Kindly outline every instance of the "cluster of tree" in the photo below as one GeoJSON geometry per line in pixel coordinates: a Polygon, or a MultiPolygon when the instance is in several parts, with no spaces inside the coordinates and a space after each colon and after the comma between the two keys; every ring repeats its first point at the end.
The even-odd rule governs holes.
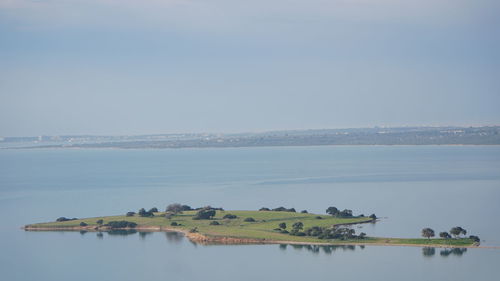
{"type": "Polygon", "coordinates": [[[108,226],[112,229],[121,228],[134,228],[138,225],[136,223],[127,221],[111,221],[107,223],[106,226],[108,226]]]}
{"type": "Polygon", "coordinates": [[[304,226],[302,222],[297,222],[292,225],[292,229],[289,233],[286,229],[286,223],[279,223],[279,228],[275,229],[278,230],[282,233],[288,233],[294,236],[307,236],[316,237],[319,239],[337,239],[341,240],[354,239],[364,239],[367,235],[364,233],[360,233],[359,235],[355,235],[355,230],[350,228],[340,227],[326,227],[314,226],[306,229],[302,231],[304,226]]]}
{"type": "Polygon", "coordinates": [[[186,205],[184,205],[177,203],[173,203],[175,204],[170,204],[166,207],[166,211],[167,213],[178,214],[183,212],[184,211],[189,211],[193,210],[190,206],[186,205]]]}
{"type": "Polygon", "coordinates": [[[147,211],[143,208],[142,208],[138,211],[138,215],[142,217],[153,217],[155,212],[158,212],[158,210],[155,206],[154,208],[152,208],[148,211],[147,211]]]}
{"type": "Polygon", "coordinates": [[[223,216],[223,219],[235,219],[238,217],[235,215],[231,214],[227,214],[223,216]]]}
{"type": "Polygon", "coordinates": [[[195,220],[211,219],[215,216],[216,212],[216,210],[208,206],[209,207],[199,210],[193,218],[195,220]]]}
{"type": "Polygon", "coordinates": [[[199,211],[197,210],[209,209],[217,211],[223,211],[225,210],[221,207],[217,208],[212,207],[209,205],[210,206],[200,207],[193,209],[194,210],[199,211]]]}
{"type": "Polygon", "coordinates": [[[56,219],[57,222],[61,222],[68,221],[76,220],[79,218],[72,218],[60,217],[56,219]]]}
{"type": "MultiPolygon", "coordinates": [[[[457,226],[450,229],[449,233],[447,232],[440,232],[438,236],[444,239],[451,239],[453,235],[454,238],[458,238],[462,235],[466,236],[467,232],[463,227],[457,226]]],[[[429,228],[423,228],[421,234],[422,236],[429,239],[435,236],[435,233],[433,229],[429,228]]],[[[479,236],[471,235],[468,237],[473,240],[475,242],[480,242],[479,236]]]]}
{"type": "Polygon", "coordinates": [[[353,211],[348,209],[345,209],[341,211],[337,208],[332,206],[326,209],[326,213],[331,215],[335,217],[346,218],[353,217],[353,211]]]}
{"type": "Polygon", "coordinates": [[[260,208],[259,211],[270,211],[287,212],[295,212],[297,211],[293,208],[286,208],[282,206],[277,208],[272,209],[264,207],[260,208]]]}

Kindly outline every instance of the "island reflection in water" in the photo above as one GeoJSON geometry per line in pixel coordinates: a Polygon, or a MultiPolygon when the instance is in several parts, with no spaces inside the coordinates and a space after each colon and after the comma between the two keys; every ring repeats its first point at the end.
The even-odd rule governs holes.
{"type": "MultiPolygon", "coordinates": [[[[439,254],[443,257],[447,257],[451,255],[454,256],[461,256],[467,252],[467,248],[443,248],[445,249],[440,249],[439,254]]],[[[426,247],[422,248],[422,255],[425,257],[433,257],[436,253],[436,248],[430,247],[426,247]]]]}
{"type": "MultiPolygon", "coordinates": [[[[284,251],[289,249],[310,252],[314,254],[322,253],[330,255],[339,251],[354,251],[357,249],[361,250],[365,249],[366,245],[310,245],[288,244],[278,244],[279,249],[284,251]]],[[[467,252],[468,248],[441,248],[437,249],[433,247],[422,247],[422,256],[427,257],[433,257],[439,251],[439,256],[444,257],[454,256],[459,257],[463,255],[467,252]]],[[[149,231],[143,232],[131,229],[129,230],[114,230],[96,233],[96,237],[99,239],[103,239],[106,232],[109,237],[124,236],[128,236],[138,234],[141,240],[146,240],[148,236],[152,236],[155,232],[149,231]]],[[[174,232],[163,232],[169,244],[170,243],[178,244],[184,242],[185,237],[182,233],[174,232]]],[[[88,233],[87,231],[80,231],[81,236],[88,233]]],[[[204,245],[207,246],[215,246],[213,245],[204,245]]],[[[232,246],[230,245],[222,245],[225,246],[232,246]]],[[[198,244],[194,243],[192,244],[196,245],[198,244]]]]}

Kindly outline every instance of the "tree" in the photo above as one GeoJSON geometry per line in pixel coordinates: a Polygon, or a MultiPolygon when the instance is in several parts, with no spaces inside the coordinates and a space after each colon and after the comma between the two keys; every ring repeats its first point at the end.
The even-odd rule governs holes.
{"type": "Polygon", "coordinates": [[[440,231],[439,236],[444,239],[448,239],[452,237],[451,236],[448,232],[441,232],[440,231]]]}
{"type": "Polygon", "coordinates": [[[87,226],[87,223],[83,222],[82,223],[81,221],[80,226],[87,226]]]}
{"type": "Polygon", "coordinates": [[[199,210],[195,216],[193,218],[194,220],[209,219],[210,219],[215,216],[216,212],[215,210],[211,209],[201,209],[203,210],[199,210]]]}
{"type": "Polygon", "coordinates": [[[138,212],[139,216],[144,217],[152,217],[154,216],[153,212],[149,211],[147,211],[143,208],[141,208],[138,212]]]}
{"type": "Polygon", "coordinates": [[[99,225],[102,225],[103,223],[103,219],[100,219],[95,222],[99,225]]]}
{"type": "Polygon", "coordinates": [[[306,210],[302,210],[301,213],[308,213],[308,211],[306,210]]]}
{"type": "Polygon", "coordinates": [[[374,220],[378,219],[376,218],[378,217],[374,214],[373,214],[368,217],[372,218],[374,220]]]}
{"type": "Polygon", "coordinates": [[[345,209],[337,214],[339,215],[338,216],[343,218],[348,217],[352,217],[353,215],[353,214],[352,210],[345,209]]]}
{"type": "Polygon", "coordinates": [[[287,226],[286,223],[282,222],[284,223],[281,223],[278,225],[280,229],[286,229],[287,226]]]}
{"type": "Polygon", "coordinates": [[[270,211],[270,209],[266,207],[263,207],[258,210],[260,211],[270,211]]]}
{"type": "Polygon", "coordinates": [[[466,235],[467,231],[461,227],[459,226],[455,227],[454,227],[450,230],[450,234],[451,234],[457,238],[461,235],[461,234],[466,235]]]}
{"type": "Polygon", "coordinates": [[[149,211],[150,213],[157,212],[158,212],[158,209],[155,207],[151,208],[149,211]]]}
{"type": "Polygon", "coordinates": [[[480,242],[480,238],[479,237],[474,235],[470,235],[469,238],[475,242],[477,243],[480,242]]]}
{"type": "Polygon", "coordinates": [[[421,235],[426,238],[430,239],[430,238],[435,236],[434,230],[433,230],[430,228],[426,228],[422,229],[421,235]]]}
{"type": "Polygon", "coordinates": [[[170,212],[174,214],[182,213],[185,209],[190,208],[192,208],[186,205],[184,206],[178,203],[172,203],[174,204],[169,204],[166,208],[166,212],[170,212]]]}
{"type": "Polygon", "coordinates": [[[339,211],[336,207],[330,206],[332,207],[328,207],[326,211],[326,213],[332,215],[332,216],[336,216],[339,212],[339,211]]]}
{"type": "Polygon", "coordinates": [[[292,227],[294,230],[298,230],[303,229],[303,223],[301,222],[297,222],[293,224],[292,227]]]}
{"type": "Polygon", "coordinates": [[[131,217],[135,215],[135,212],[134,212],[130,211],[132,212],[127,212],[126,215],[127,217],[131,217]]]}

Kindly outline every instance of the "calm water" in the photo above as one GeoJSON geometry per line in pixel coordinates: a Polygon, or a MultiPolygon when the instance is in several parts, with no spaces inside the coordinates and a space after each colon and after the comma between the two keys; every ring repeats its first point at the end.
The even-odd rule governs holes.
{"type": "Polygon", "coordinates": [[[221,206],[227,209],[257,209],[264,206],[269,207],[285,206],[321,213],[329,206],[353,209],[356,214],[376,214],[384,219],[380,222],[355,230],[378,236],[417,237],[423,227],[430,227],[438,232],[459,225],[483,239],[482,245],[500,246],[500,225],[496,216],[500,213],[500,147],[473,146],[367,147],[299,147],[216,149],[147,150],[0,150],[0,271],[4,280],[144,280],[148,278],[171,280],[269,280],[273,279],[300,280],[328,280],[340,278],[351,280],[492,280],[499,275],[500,250],[473,249],[452,252],[435,249],[396,247],[364,247],[314,248],[271,245],[255,246],[197,246],[175,233],[137,233],[125,236],[104,234],[71,232],[24,232],[18,228],[27,223],[53,220],[59,216],[84,217],[124,213],[130,210],[155,207],[162,209],[169,203],[179,202],[195,206],[208,205],[221,206]]]}

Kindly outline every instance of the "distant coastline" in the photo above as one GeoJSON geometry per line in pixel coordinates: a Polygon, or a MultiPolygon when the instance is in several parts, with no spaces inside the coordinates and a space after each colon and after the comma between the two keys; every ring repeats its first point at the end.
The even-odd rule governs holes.
{"type": "Polygon", "coordinates": [[[20,137],[6,137],[0,138],[0,147],[5,149],[64,148],[82,148],[152,149],[175,148],[224,148],[257,147],[302,146],[325,146],[340,145],[344,146],[369,145],[391,146],[416,145],[500,145],[500,126],[484,126],[482,127],[406,127],[384,128],[340,129],[308,130],[278,131],[259,133],[219,134],[170,134],[126,136],[100,136],[78,135],[56,136],[20,137]]]}

